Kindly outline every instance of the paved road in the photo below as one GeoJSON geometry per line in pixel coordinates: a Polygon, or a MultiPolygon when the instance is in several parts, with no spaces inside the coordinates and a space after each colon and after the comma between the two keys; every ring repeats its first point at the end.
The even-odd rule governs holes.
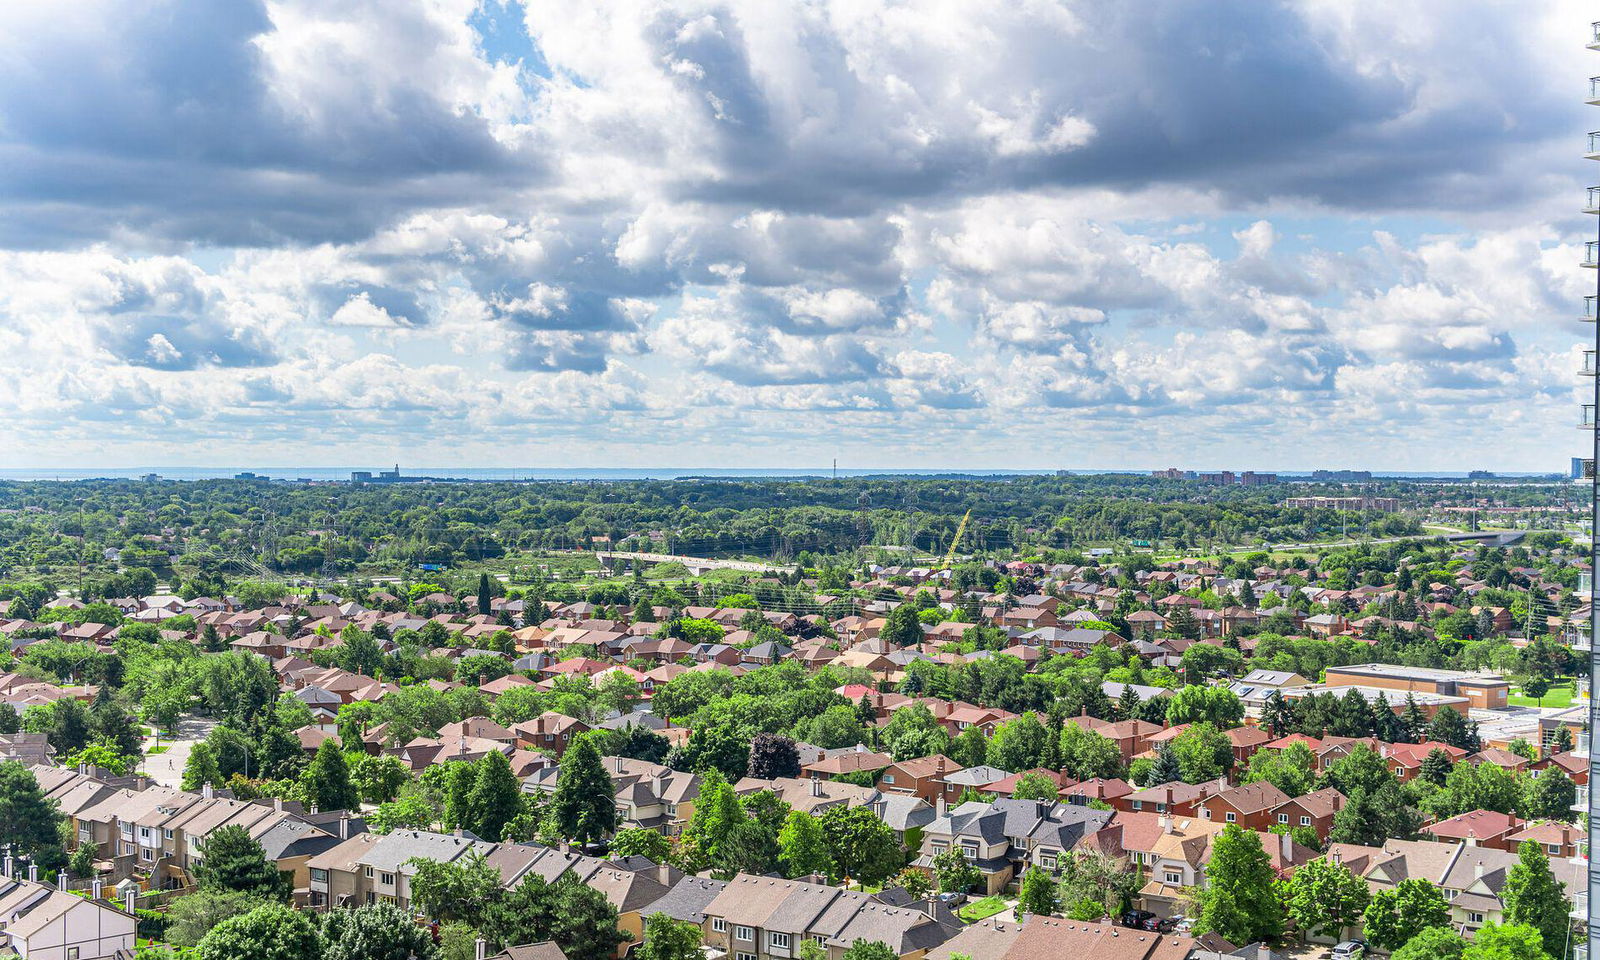
{"type": "MultiPolygon", "coordinates": [[[[161,744],[170,748],[165,752],[155,756],[147,756],[143,765],[143,772],[157,784],[175,788],[181,785],[182,774],[194,744],[204,739],[217,724],[215,720],[199,718],[186,718],[179,721],[175,739],[161,739],[161,744]]],[[[145,749],[149,750],[155,743],[154,738],[146,738],[145,749]]]]}

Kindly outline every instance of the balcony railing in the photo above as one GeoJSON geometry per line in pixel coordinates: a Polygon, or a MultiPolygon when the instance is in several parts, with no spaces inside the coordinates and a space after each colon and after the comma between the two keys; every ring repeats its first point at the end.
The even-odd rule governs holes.
{"type": "Polygon", "coordinates": [[[1590,91],[1587,103],[1588,102],[1592,104],[1600,105],[1600,77],[1590,77],[1590,91]]]}
{"type": "Polygon", "coordinates": [[[1583,314],[1581,318],[1583,322],[1594,323],[1600,316],[1600,296],[1594,295],[1584,296],[1583,314]]]}
{"type": "Polygon", "coordinates": [[[1579,787],[1576,792],[1574,803],[1570,809],[1576,812],[1587,813],[1589,806],[1589,792],[1588,787],[1579,787]]]}
{"type": "Polygon", "coordinates": [[[1581,429],[1592,429],[1596,426],[1595,413],[1595,405],[1591,404],[1583,404],[1581,417],[1578,427],[1581,429]]]}
{"type": "Polygon", "coordinates": [[[1590,214],[1600,213],[1600,186],[1591,186],[1587,188],[1587,197],[1583,212],[1590,214]]]}
{"type": "Polygon", "coordinates": [[[1592,350],[1583,350],[1583,356],[1582,365],[1579,371],[1579,375],[1584,376],[1595,376],[1597,372],[1596,351],[1592,350]]]}
{"type": "Polygon", "coordinates": [[[1600,159],[1600,131],[1596,131],[1588,133],[1588,147],[1586,156],[1592,159],[1600,159]]]}
{"type": "Polygon", "coordinates": [[[1588,45],[1590,48],[1600,48],[1600,22],[1596,22],[1592,24],[1592,38],[1588,45]]]}
{"type": "Polygon", "coordinates": [[[1585,249],[1584,260],[1581,265],[1587,268],[1600,268],[1600,241],[1594,241],[1593,240],[1585,242],[1585,249]]]}

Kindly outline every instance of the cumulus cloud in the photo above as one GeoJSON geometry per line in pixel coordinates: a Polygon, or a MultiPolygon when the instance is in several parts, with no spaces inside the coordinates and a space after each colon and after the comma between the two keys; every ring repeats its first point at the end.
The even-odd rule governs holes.
{"type": "Polygon", "coordinates": [[[1078,441],[1102,467],[1168,460],[1195,448],[1282,456],[1268,426],[1289,417],[1307,455],[1371,438],[1374,464],[1454,457],[1464,430],[1514,430],[1491,447],[1559,462],[1571,389],[1564,375],[1586,279],[1579,273],[1571,137],[1584,121],[1570,80],[1585,62],[1576,0],[1539,8],[1423,0],[1396,8],[1318,0],[1210,4],[1069,0],[768,3],[757,0],[276,0],[53,3],[0,4],[0,169],[0,351],[30,358],[28,385],[0,384],[0,443],[39,460],[68,449],[104,459],[108,443],[193,459],[191,442],[307,451],[310,437],[365,452],[419,438],[442,458],[512,459],[581,438],[595,457],[633,450],[684,463],[736,436],[751,464],[845,451],[920,464],[953,450],[1046,466],[1079,456],[1019,435],[1078,441]]]}

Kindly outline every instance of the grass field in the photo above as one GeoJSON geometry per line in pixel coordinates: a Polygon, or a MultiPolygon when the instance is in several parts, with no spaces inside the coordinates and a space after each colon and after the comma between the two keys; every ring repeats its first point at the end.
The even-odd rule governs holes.
{"type": "Polygon", "coordinates": [[[1008,907],[1007,902],[998,896],[990,896],[967,904],[959,909],[958,914],[962,919],[968,922],[977,922],[1005,911],[1008,907]]]}
{"type": "Polygon", "coordinates": [[[1508,704],[1518,706],[1541,706],[1547,708],[1561,708],[1571,706],[1574,701],[1575,697],[1571,689],[1566,683],[1559,681],[1546,692],[1542,699],[1537,699],[1522,694],[1520,690],[1508,696],[1508,704]]]}

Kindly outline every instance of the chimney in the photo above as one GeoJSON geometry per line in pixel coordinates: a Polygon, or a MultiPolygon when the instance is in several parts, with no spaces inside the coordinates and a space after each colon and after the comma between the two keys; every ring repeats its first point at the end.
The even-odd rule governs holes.
{"type": "Polygon", "coordinates": [[[624,759],[620,756],[615,758],[615,768],[617,773],[620,774],[624,773],[624,759]]]}
{"type": "Polygon", "coordinates": [[[213,787],[211,783],[207,782],[202,785],[201,794],[204,799],[212,799],[214,795],[213,787]]]}
{"type": "Polygon", "coordinates": [[[1168,834],[1172,832],[1173,824],[1173,819],[1170,814],[1162,814],[1159,818],[1159,823],[1163,834],[1168,834]]]}
{"type": "Polygon", "coordinates": [[[339,822],[338,835],[341,840],[349,839],[350,817],[348,811],[342,813],[339,822]]]}
{"type": "Polygon", "coordinates": [[[940,792],[936,798],[936,817],[942,817],[946,814],[947,806],[947,802],[944,793],[940,792]]]}
{"type": "Polygon", "coordinates": [[[1338,866],[1342,864],[1342,852],[1335,850],[1330,853],[1330,858],[1333,865],[1338,866]]]}
{"type": "Polygon", "coordinates": [[[277,812],[282,812],[283,808],[283,801],[281,797],[274,797],[274,810],[277,812]]]}
{"type": "Polygon", "coordinates": [[[1481,879],[1484,872],[1484,863],[1480,860],[1474,864],[1474,879],[1481,879]]]}
{"type": "Polygon", "coordinates": [[[38,867],[36,863],[30,863],[28,867],[28,878],[30,882],[38,883],[38,867]]]}
{"type": "Polygon", "coordinates": [[[125,910],[130,915],[135,914],[136,910],[136,901],[137,893],[135,889],[129,889],[126,893],[124,898],[125,910]]]}
{"type": "Polygon", "coordinates": [[[69,878],[67,870],[63,869],[58,872],[56,879],[56,885],[58,890],[63,892],[67,891],[69,878]]]}
{"type": "Polygon", "coordinates": [[[3,869],[0,869],[0,873],[9,880],[12,876],[14,871],[14,860],[8,853],[3,862],[3,869]]]}
{"type": "Polygon", "coordinates": [[[487,941],[481,937],[474,940],[474,956],[475,960],[485,960],[486,956],[487,941]]]}
{"type": "Polygon", "coordinates": [[[1292,847],[1293,841],[1289,834],[1280,834],[1280,846],[1282,858],[1286,867],[1292,860],[1292,847]]]}
{"type": "Polygon", "coordinates": [[[820,797],[822,794],[820,787],[820,780],[814,773],[810,779],[810,795],[814,797],[820,797]]]}
{"type": "Polygon", "coordinates": [[[97,901],[102,899],[103,895],[103,884],[101,880],[97,879],[92,882],[92,899],[97,901]]]}

